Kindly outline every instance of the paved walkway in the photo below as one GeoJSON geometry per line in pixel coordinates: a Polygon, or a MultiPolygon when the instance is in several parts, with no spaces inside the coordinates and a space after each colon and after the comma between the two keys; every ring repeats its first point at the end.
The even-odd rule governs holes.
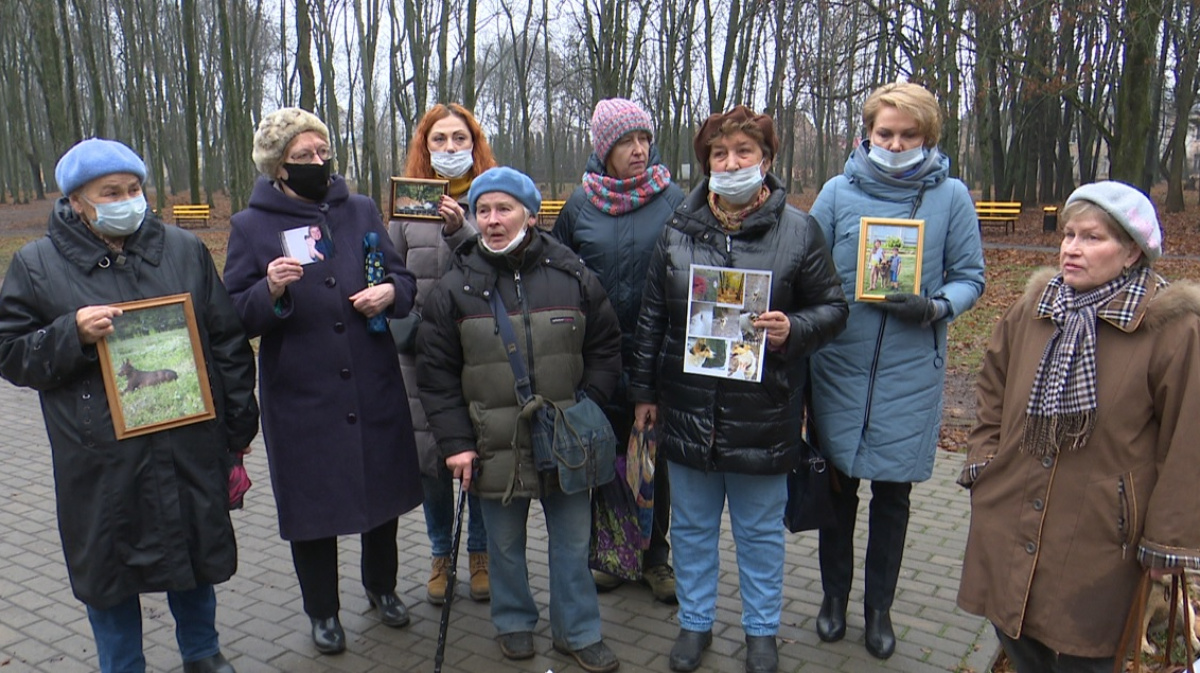
{"type": "MultiPolygon", "coordinates": [[[[218,588],[218,618],[223,650],[241,673],[266,673],[432,671],[440,610],[423,602],[429,550],[419,509],[400,519],[400,593],[412,610],[413,624],[399,631],[383,627],[372,617],[358,582],[358,541],[345,538],[341,545],[342,620],[348,634],[348,652],[336,657],[319,656],[311,644],[287,545],[278,537],[273,500],[260,440],[246,464],[255,482],[244,509],[233,514],[239,542],[240,568],[234,579],[218,588]]],[[[851,597],[850,625],[845,641],[830,645],[818,642],[813,621],[821,598],[814,533],[790,536],[780,644],[781,671],[864,673],[868,671],[954,671],[986,673],[998,645],[982,619],[962,614],[954,605],[969,511],[966,493],[954,485],[962,457],[940,453],[933,480],[915,487],[907,551],[892,617],[900,638],[896,654],[885,663],[871,658],[862,646],[861,570],[865,525],[860,523],[858,587],[851,597]]],[[[94,645],[83,606],[71,595],[57,533],[50,456],[36,393],[0,382],[0,561],[0,670],[10,673],[33,671],[72,673],[96,670],[94,645]]],[[[493,641],[487,606],[466,599],[462,584],[455,604],[444,668],[445,673],[489,672],[576,673],[581,668],[551,649],[547,621],[546,537],[536,506],[530,529],[531,581],[544,614],[535,641],[539,654],[532,661],[503,661],[493,641]]],[[[633,585],[601,596],[604,635],[622,662],[622,671],[668,671],[667,656],[677,630],[675,608],[651,601],[648,591],[633,585]]],[[[744,671],[744,647],[732,540],[726,521],[722,538],[722,573],[714,644],[703,661],[703,671],[744,671]]],[[[143,599],[146,653],[150,671],[180,671],[170,615],[162,594],[143,599]]],[[[459,563],[465,577],[466,552],[459,563]]]]}

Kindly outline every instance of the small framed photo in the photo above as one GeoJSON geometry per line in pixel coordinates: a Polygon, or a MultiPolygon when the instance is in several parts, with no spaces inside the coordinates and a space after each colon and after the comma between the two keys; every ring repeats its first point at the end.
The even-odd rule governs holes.
{"type": "Polygon", "coordinates": [[[279,232],[284,255],[299,260],[304,265],[327,260],[334,255],[333,240],[326,224],[315,224],[299,227],[279,232]]]}
{"type": "Polygon", "coordinates": [[[864,217],[861,220],[855,297],[857,301],[884,301],[887,294],[899,292],[903,293],[920,294],[920,283],[925,220],[864,217]]]}
{"type": "Polygon", "coordinates": [[[391,177],[391,217],[398,218],[441,219],[438,209],[442,195],[447,194],[449,182],[445,180],[391,177]]]}
{"type": "Polygon", "coordinates": [[[102,374],[117,440],[215,419],[215,409],[191,296],[186,293],[113,305],[123,309],[122,315],[113,319],[114,333],[97,343],[102,374]]]}

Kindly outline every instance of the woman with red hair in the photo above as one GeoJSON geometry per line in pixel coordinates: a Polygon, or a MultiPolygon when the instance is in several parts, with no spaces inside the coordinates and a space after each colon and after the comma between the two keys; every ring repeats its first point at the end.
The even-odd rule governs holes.
{"type": "MultiPolygon", "coordinates": [[[[391,219],[388,232],[406,267],[417,277],[417,294],[414,312],[419,314],[427,295],[448,267],[452,252],[459,244],[476,236],[477,230],[466,214],[466,198],[473,179],[497,164],[484,134],[473,114],[457,103],[435,105],[420,119],[408,148],[404,175],[408,178],[448,180],[449,186],[439,205],[441,220],[419,219],[391,219]]],[[[437,606],[444,602],[451,551],[454,508],[452,478],[440,458],[415,386],[411,385],[407,391],[420,460],[424,497],[423,506],[432,552],[432,569],[427,585],[427,600],[437,606]]],[[[470,573],[470,596],[480,602],[490,598],[486,534],[477,496],[469,495],[469,523],[467,539],[470,573]]],[[[400,362],[407,381],[416,381],[415,349],[401,349],[400,362]]]]}

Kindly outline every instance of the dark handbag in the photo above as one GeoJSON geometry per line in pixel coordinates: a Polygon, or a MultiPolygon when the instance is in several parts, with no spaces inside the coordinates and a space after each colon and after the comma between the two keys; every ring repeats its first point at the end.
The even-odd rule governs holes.
{"type": "Polygon", "coordinates": [[[784,525],[792,533],[823,528],[834,527],[837,522],[833,504],[833,472],[832,467],[816,447],[801,438],[801,459],[799,465],[788,474],[788,498],[784,513],[784,525]]]}
{"type": "Polygon", "coordinates": [[[616,436],[601,408],[581,391],[577,391],[575,405],[563,406],[534,393],[517,345],[514,331],[498,289],[492,292],[489,302],[498,326],[515,379],[515,391],[521,407],[520,418],[528,422],[535,467],[539,472],[556,474],[560,488],[566,494],[578,493],[609,482],[615,478],[616,436]]]}
{"type": "Polygon", "coordinates": [[[398,354],[416,355],[416,340],[418,328],[421,321],[421,315],[414,309],[404,318],[393,319],[388,322],[388,327],[398,354]]]}
{"type": "MultiPolygon", "coordinates": [[[[1143,569],[1127,618],[1118,647],[1114,664],[1114,673],[1124,673],[1126,669],[1125,662],[1132,648],[1132,673],[1140,673],[1142,669],[1142,658],[1139,645],[1145,635],[1146,620],[1145,613],[1150,591],[1154,582],[1150,575],[1150,569],[1143,569]]],[[[1190,600],[1187,578],[1181,573],[1171,575],[1169,618],[1166,643],[1162,650],[1161,664],[1148,670],[1159,673],[1180,673],[1186,671],[1194,671],[1191,667],[1196,655],[1192,647],[1191,638],[1193,627],[1188,609],[1183,611],[1184,627],[1182,635],[1185,643],[1185,659],[1182,665],[1174,664],[1172,654],[1174,647],[1177,610],[1190,600]]]]}
{"type": "MultiPolygon", "coordinates": [[[[624,479],[615,479],[596,488],[592,498],[592,532],[589,550],[589,567],[629,581],[638,581],[641,577],[644,544],[638,518],[635,496],[624,479]]],[[[618,469],[624,469],[625,456],[621,456],[616,459],[618,469]]]]}

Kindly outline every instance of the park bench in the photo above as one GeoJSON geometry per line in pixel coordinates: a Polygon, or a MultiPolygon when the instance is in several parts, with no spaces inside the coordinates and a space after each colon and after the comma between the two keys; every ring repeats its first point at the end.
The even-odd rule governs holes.
{"type": "Polygon", "coordinates": [[[1000,227],[1006,235],[1011,231],[1015,233],[1015,223],[1021,214],[1022,206],[1020,202],[981,201],[974,203],[981,233],[984,227],[1000,227]]]}
{"type": "Polygon", "coordinates": [[[538,226],[548,230],[552,229],[566,202],[562,200],[543,200],[537,218],[537,222],[538,226]]]}
{"type": "Polygon", "coordinates": [[[210,220],[211,210],[210,206],[206,204],[180,204],[173,206],[173,215],[176,225],[185,228],[193,228],[199,226],[202,222],[204,226],[208,226],[210,220]]]}

